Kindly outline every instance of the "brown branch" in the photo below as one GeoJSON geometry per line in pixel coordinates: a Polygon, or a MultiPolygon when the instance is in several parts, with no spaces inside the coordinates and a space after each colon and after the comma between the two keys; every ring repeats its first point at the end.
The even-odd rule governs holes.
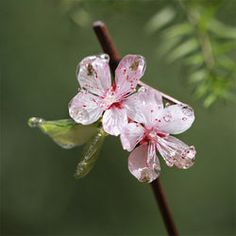
{"type": "MultiPolygon", "coordinates": [[[[103,50],[106,53],[110,56],[110,64],[113,75],[120,60],[120,57],[118,52],[113,42],[108,30],[106,26],[103,22],[99,21],[95,21],[93,25],[93,28],[95,32],[103,50]]],[[[154,194],[156,200],[160,209],[162,216],[164,222],[169,235],[172,236],[178,236],[178,233],[173,219],[166,199],[161,183],[159,178],[154,181],[151,184],[154,194]]],[[[172,104],[178,103],[182,103],[181,102],[175,99],[170,96],[163,93],[162,94],[162,95],[166,100],[172,104]]],[[[139,84],[143,86],[149,86],[142,82],[142,83],[139,84]]]]}
{"type": "Polygon", "coordinates": [[[170,236],[177,236],[179,235],[175,224],[169,207],[168,204],[162,185],[160,181],[160,177],[151,183],[151,184],[156,200],[162,215],[165,226],[167,231],[170,236]]]}

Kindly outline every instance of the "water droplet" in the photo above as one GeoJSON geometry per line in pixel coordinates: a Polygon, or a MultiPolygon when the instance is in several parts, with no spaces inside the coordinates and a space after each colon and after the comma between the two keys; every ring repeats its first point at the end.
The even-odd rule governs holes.
{"type": "Polygon", "coordinates": [[[176,155],[176,151],[175,150],[171,150],[169,153],[170,158],[171,157],[174,157],[176,155]]]}
{"type": "Polygon", "coordinates": [[[110,60],[110,58],[108,54],[100,54],[99,57],[100,58],[106,62],[109,62],[110,60]]]}
{"type": "Polygon", "coordinates": [[[146,92],[147,89],[146,88],[142,86],[142,87],[139,88],[139,92],[146,92]]]}
{"type": "Polygon", "coordinates": [[[193,109],[191,107],[187,106],[183,106],[182,108],[182,112],[187,116],[191,117],[193,114],[193,109]]]}
{"type": "Polygon", "coordinates": [[[194,160],[195,159],[196,151],[194,146],[190,146],[189,148],[185,150],[185,153],[186,157],[192,160],[194,160]]]}
{"type": "Polygon", "coordinates": [[[187,120],[187,117],[182,117],[182,120],[185,121],[187,120]]]}
{"type": "Polygon", "coordinates": [[[164,121],[169,122],[171,120],[172,116],[169,114],[168,114],[163,117],[164,121]]]}
{"type": "Polygon", "coordinates": [[[137,170],[133,171],[133,173],[132,173],[140,182],[145,183],[149,183],[156,179],[159,175],[159,172],[154,170],[155,169],[144,167],[146,168],[140,168],[137,170]]]}
{"type": "Polygon", "coordinates": [[[44,119],[37,117],[33,117],[28,120],[28,125],[33,128],[36,127],[37,127],[43,123],[44,121],[44,119]]]}
{"type": "Polygon", "coordinates": [[[75,108],[71,110],[71,116],[75,121],[79,123],[83,122],[89,118],[89,113],[85,110],[87,109],[81,108],[75,108]]]}

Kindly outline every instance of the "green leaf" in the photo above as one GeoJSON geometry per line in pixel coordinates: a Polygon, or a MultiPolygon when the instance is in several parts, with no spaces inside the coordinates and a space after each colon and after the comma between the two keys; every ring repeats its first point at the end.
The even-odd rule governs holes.
{"type": "Polygon", "coordinates": [[[198,99],[199,98],[203,97],[208,91],[209,86],[205,83],[202,83],[196,88],[195,95],[198,99]]]}
{"type": "Polygon", "coordinates": [[[204,63],[204,59],[202,53],[196,53],[192,55],[191,55],[185,59],[185,64],[188,65],[196,66],[200,66],[204,63]]]}
{"type": "Polygon", "coordinates": [[[182,37],[187,35],[191,35],[194,31],[194,29],[192,25],[188,23],[179,23],[181,24],[176,24],[167,28],[163,33],[163,37],[164,41],[167,40],[178,37],[182,37]]]}
{"type": "Polygon", "coordinates": [[[89,143],[85,146],[82,160],[78,163],[75,175],[76,178],[81,178],[87,175],[91,170],[93,168],[98,157],[105,138],[106,136],[106,134],[101,128],[96,135],[91,139],[89,143]]]}
{"type": "Polygon", "coordinates": [[[208,74],[208,73],[205,69],[201,69],[201,70],[196,71],[191,74],[189,78],[189,81],[192,83],[196,83],[202,81],[207,78],[208,74]]]}
{"type": "Polygon", "coordinates": [[[204,107],[208,108],[209,107],[215,102],[217,98],[214,94],[211,94],[207,96],[203,103],[204,107]]]}
{"type": "Polygon", "coordinates": [[[179,44],[182,39],[183,38],[177,37],[176,38],[172,38],[168,40],[163,41],[165,40],[163,40],[161,47],[158,47],[157,51],[156,49],[157,53],[158,54],[160,55],[158,56],[162,56],[169,53],[169,52],[179,44]]]}
{"type": "Polygon", "coordinates": [[[170,7],[167,7],[163,9],[155,14],[148,22],[146,26],[146,30],[150,33],[152,33],[158,30],[166,25],[173,20],[176,14],[175,10],[170,7]]]}
{"type": "Polygon", "coordinates": [[[47,121],[41,118],[35,117],[33,117],[29,119],[28,123],[30,127],[38,127],[42,132],[46,134],[57,144],[63,148],[68,149],[72,148],[76,146],[82,145],[88,141],[93,135],[95,135],[98,129],[97,124],[89,125],[81,125],[76,123],[72,120],[70,119],[66,119],[51,121],[47,121]]]}
{"type": "Polygon", "coordinates": [[[214,42],[212,43],[213,53],[217,56],[228,53],[228,52],[233,51],[236,47],[236,40],[230,40],[230,41],[228,40],[227,42],[223,42],[219,43],[214,42]]]}
{"type": "Polygon", "coordinates": [[[210,31],[215,34],[219,37],[223,38],[236,39],[236,28],[231,26],[229,26],[213,18],[209,23],[208,27],[209,31],[210,31]]]}
{"type": "Polygon", "coordinates": [[[217,57],[217,63],[221,66],[227,70],[234,72],[236,72],[236,65],[234,61],[234,59],[233,61],[230,57],[223,55],[219,56],[221,57],[217,57]]]}
{"type": "Polygon", "coordinates": [[[197,49],[198,49],[199,45],[196,39],[193,38],[188,40],[182,43],[176,48],[171,52],[168,58],[169,61],[172,62],[178,59],[182,58],[191,53],[197,49]]]}

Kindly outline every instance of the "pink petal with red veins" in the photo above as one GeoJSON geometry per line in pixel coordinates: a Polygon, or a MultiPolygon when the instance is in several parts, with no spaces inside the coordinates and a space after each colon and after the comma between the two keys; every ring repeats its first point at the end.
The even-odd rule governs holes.
{"type": "Polygon", "coordinates": [[[123,95],[125,95],[134,92],[138,82],[143,75],[145,71],[146,65],[144,57],[143,57],[139,55],[126,55],[120,62],[115,72],[116,89],[118,94],[123,95]]]}
{"type": "Polygon", "coordinates": [[[156,169],[155,169],[147,163],[148,155],[148,146],[149,145],[145,144],[135,148],[131,153],[128,159],[128,168],[132,175],[134,175],[140,182],[144,182],[149,183],[156,179],[159,176],[160,166],[157,168],[157,167],[159,163],[160,162],[156,163],[156,169]]]}
{"type": "Polygon", "coordinates": [[[117,136],[120,134],[123,128],[128,122],[127,114],[125,109],[122,108],[112,107],[110,109],[106,110],[103,116],[102,122],[103,124],[103,129],[109,134],[117,136]]]}
{"type": "Polygon", "coordinates": [[[126,99],[124,103],[126,108],[127,109],[129,118],[130,118],[135,121],[151,127],[156,126],[158,122],[160,119],[159,118],[162,113],[163,105],[162,98],[161,94],[157,91],[151,88],[147,88],[141,87],[138,91],[138,92],[132,95],[126,99]]]}
{"type": "Polygon", "coordinates": [[[136,145],[140,142],[144,135],[144,129],[140,124],[136,123],[128,123],[123,129],[120,135],[121,142],[124,150],[131,151],[135,148],[136,145]]]}
{"type": "Polygon", "coordinates": [[[163,132],[173,134],[178,134],[183,132],[190,128],[195,118],[193,109],[190,107],[186,105],[176,104],[177,105],[172,105],[165,108],[162,113],[160,121],[158,124],[158,128],[163,132]]]}
{"type": "Polygon", "coordinates": [[[192,166],[194,163],[196,152],[195,147],[193,146],[189,146],[178,139],[172,136],[168,136],[168,137],[158,139],[157,148],[159,152],[163,157],[167,165],[170,167],[174,166],[174,165],[178,168],[182,169],[186,169],[192,166]]]}
{"type": "Polygon", "coordinates": [[[78,123],[85,125],[91,124],[95,122],[101,117],[103,110],[98,105],[99,101],[99,97],[96,96],[91,94],[84,90],[82,90],[70,101],[69,106],[69,113],[72,119],[76,121],[78,123]]]}
{"type": "Polygon", "coordinates": [[[78,71],[77,78],[81,87],[96,95],[103,96],[106,92],[111,86],[111,78],[109,64],[109,56],[106,54],[100,54],[102,55],[93,56],[89,56],[85,58],[80,62],[78,71]]]}

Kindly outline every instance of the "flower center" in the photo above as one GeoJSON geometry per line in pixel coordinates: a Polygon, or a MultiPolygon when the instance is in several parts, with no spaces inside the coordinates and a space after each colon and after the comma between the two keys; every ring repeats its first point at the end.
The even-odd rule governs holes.
{"type": "Polygon", "coordinates": [[[111,106],[113,103],[117,102],[117,98],[114,93],[113,91],[110,91],[106,94],[106,98],[105,96],[104,101],[107,105],[107,106],[111,106]]]}
{"type": "Polygon", "coordinates": [[[115,92],[114,88],[113,87],[108,91],[107,92],[102,100],[101,104],[100,105],[102,108],[106,110],[112,107],[115,107],[121,109],[123,107],[122,103],[122,99],[119,98],[115,92]]]}
{"type": "Polygon", "coordinates": [[[145,133],[144,137],[141,142],[141,143],[145,143],[150,142],[157,143],[158,137],[164,138],[165,137],[169,135],[165,133],[159,131],[154,128],[151,128],[145,127],[145,133]]]}

